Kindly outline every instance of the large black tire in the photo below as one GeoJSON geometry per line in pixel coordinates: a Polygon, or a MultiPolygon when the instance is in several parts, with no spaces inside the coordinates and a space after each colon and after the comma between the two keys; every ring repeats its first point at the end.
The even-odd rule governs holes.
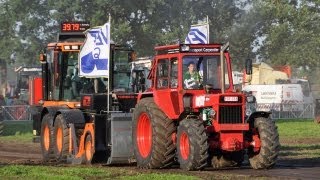
{"type": "Polygon", "coordinates": [[[91,133],[88,133],[86,136],[84,147],[85,148],[85,152],[83,160],[84,165],[85,164],[91,164],[92,162],[93,157],[94,153],[94,144],[93,142],[91,133]]]}
{"type": "Polygon", "coordinates": [[[55,159],[53,147],[54,142],[53,135],[54,128],[53,127],[53,116],[49,114],[45,114],[42,119],[41,125],[40,138],[40,142],[42,153],[43,159],[46,163],[55,159]]]}
{"type": "Polygon", "coordinates": [[[177,139],[177,146],[178,160],[180,164],[180,168],[186,170],[200,170],[204,168],[207,164],[208,154],[208,141],[204,126],[202,121],[194,119],[186,119],[181,121],[178,128],[177,139]]]}
{"type": "Polygon", "coordinates": [[[67,160],[68,155],[70,154],[69,151],[69,130],[67,126],[66,121],[62,115],[60,114],[56,116],[54,126],[54,153],[55,157],[58,162],[66,162],[67,160]]]}
{"type": "Polygon", "coordinates": [[[268,169],[273,167],[276,163],[280,148],[279,137],[278,131],[276,126],[274,120],[273,120],[269,118],[259,117],[254,119],[253,129],[251,131],[251,135],[254,135],[256,133],[259,137],[261,143],[261,147],[259,151],[255,152],[254,151],[252,147],[248,149],[248,153],[249,159],[250,164],[253,169],[268,169]]]}
{"type": "Polygon", "coordinates": [[[152,98],[143,98],[136,106],[133,115],[133,128],[132,132],[134,152],[135,158],[136,156],[137,166],[141,168],[163,168],[168,167],[173,164],[175,155],[175,146],[173,142],[172,136],[176,129],[174,122],[165,115],[157,106],[154,102],[152,98]]]}

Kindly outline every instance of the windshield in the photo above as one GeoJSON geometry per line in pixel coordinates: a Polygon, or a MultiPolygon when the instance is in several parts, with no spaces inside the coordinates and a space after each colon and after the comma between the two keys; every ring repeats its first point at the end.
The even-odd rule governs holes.
{"type": "MultiPolygon", "coordinates": [[[[212,89],[221,89],[221,69],[220,56],[184,56],[183,59],[183,81],[184,89],[203,89],[204,85],[208,85],[212,86],[212,89]]],[[[229,81],[227,67],[225,62],[225,88],[229,88],[229,81]]]]}
{"type": "Polygon", "coordinates": [[[129,51],[117,50],[114,53],[114,68],[113,83],[113,87],[114,91],[120,92],[118,91],[125,92],[129,92],[131,88],[130,83],[130,79],[131,67],[128,61],[128,55],[129,51]]]}
{"type": "Polygon", "coordinates": [[[62,89],[63,93],[62,93],[64,101],[65,100],[80,100],[80,93],[84,92],[84,90],[88,88],[86,86],[89,84],[87,83],[85,78],[83,78],[79,77],[78,60],[78,56],[79,52],[64,52],[60,54],[59,63],[60,64],[61,62],[62,66],[61,70],[62,76],[62,89]]]}

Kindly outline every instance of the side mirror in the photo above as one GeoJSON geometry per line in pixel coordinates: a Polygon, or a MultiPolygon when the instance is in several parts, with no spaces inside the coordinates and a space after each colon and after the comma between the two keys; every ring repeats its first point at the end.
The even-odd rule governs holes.
{"type": "Polygon", "coordinates": [[[252,59],[246,59],[245,63],[245,67],[246,73],[247,75],[251,75],[252,73],[252,59]]]}
{"type": "Polygon", "coordinates": [[[39,59],[41,62],[46,61],[46,55],[44,53],[40,53],[40,55],[39,59]]]}
{"type": "Polygon", "coordinates": [[[128,58],[129,62],[135,61],[136,59],[136,52],[134,51],[132,51],[128,53],[128,58]]]}

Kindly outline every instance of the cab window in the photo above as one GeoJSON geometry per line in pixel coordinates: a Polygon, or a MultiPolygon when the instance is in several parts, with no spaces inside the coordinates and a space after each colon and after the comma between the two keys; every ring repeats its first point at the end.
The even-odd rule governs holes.
{"type": "Polygon", "coordinates": [[[167,59],[160,59],[159,61],[158,59],[157,72],[157,86],[155,86],[159,89],[168,88],[169,86],[169,60],[167,59]]]}

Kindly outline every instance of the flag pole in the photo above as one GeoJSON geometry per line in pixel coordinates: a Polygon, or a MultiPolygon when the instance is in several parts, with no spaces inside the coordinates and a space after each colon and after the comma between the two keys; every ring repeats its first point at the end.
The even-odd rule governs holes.
{"type": "MultiPolygon", "coordinates": [[[[110,87],[111,89],[110,82],[110,66],[111,62],[110,64],[111,58],[110,58],[111,56],[111,32],[107,33],[109,34],[108,40],[110,45],[109,48],[110,49],[106,51],[110,51],[109,55],[108,66],[108,82],[107,97],[107,111],[109,114],[110,110],[110,87]]],[[[109,13],[108,21],[109,31],[111,31],[111,14],[109,13]]]]}

